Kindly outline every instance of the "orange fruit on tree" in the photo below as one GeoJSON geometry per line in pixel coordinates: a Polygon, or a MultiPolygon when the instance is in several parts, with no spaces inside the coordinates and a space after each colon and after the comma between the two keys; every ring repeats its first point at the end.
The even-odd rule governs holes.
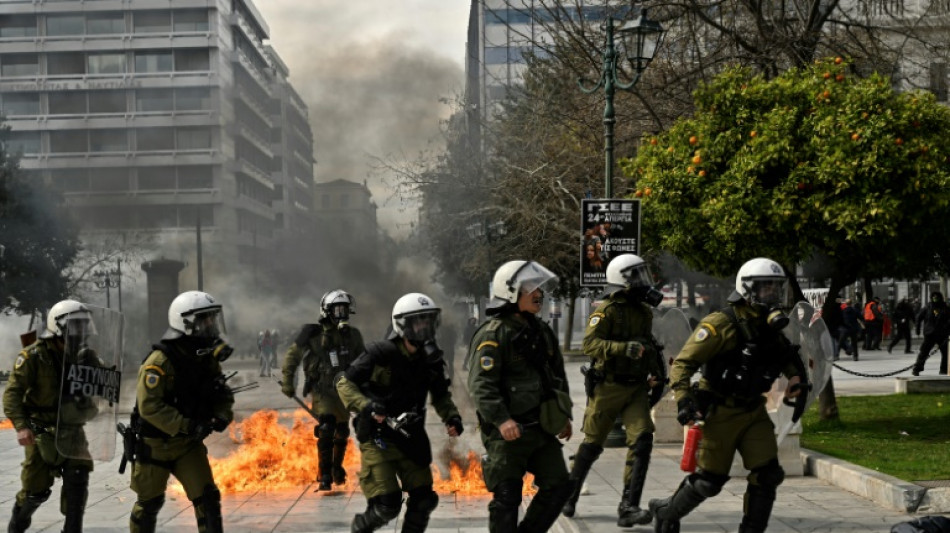
{"type": "Polygon", "coordinates": [[[844,80],[845,78],[846,77],[842,74],[838,74],[835,78],[837,82],[840,82],[844,80]]]}
{"type": "Polygon", "coordinates": [[[837,64],[841,64],[843,60],[841,57],[837,57],[834,59],[834,63],[837,64]]]}
{"type": "Polygon", "coordinates": [[[697,155],[692,158],[692,162],[695,164],[700,164],[702,163],[702,159],[700,155],[697,155]]]}
{"type": "Polygon", "coordinates": [[[698,176],[700,177],[704,177],[706,176],[706,172],[705,170],[701,170],[698,172],[698,176]]]}
{"type": "Polygon", "coordinates": [[[644,189],[643,193],[645,196],[649,196],[652,192],[652,188],[648,187],[644,189]]]}
{"type": "Polygon", "coordinates": [[[824,71],[823,77],[824,79],[828,79],[831,77],[831,73],[827,71],[825,73],[824,71]]]}
{"type": "Polygon", "coordinates": [[[654,146],[658,144],[658,142],[656,138],[652,138],[650,141],[650,144],[654,146]]]}
{"type": "Polygon", "coordinates": [[[642,197],[643,193],[641,190],[637,189],[634,194],[634,196],[638,198],[642,197]]]}
{"type": "Polygon", "coordinates": [[[903,142],[902,138],[899,137],[895,139],[895,143],[898,145],[902,145],[903,143],[903,142]]]}
{"type": "Polygon", "coordinates": [[[851,135],[851,139],[854,141],[855,141],[859,140],[860,136],[858,133],[854,133],[851,135]]]}
{"type": "Polygon", "coordinates": [[[750,133],[750,137],[755,138],[757,135],[757,131],[753,130],[750,133]]]}
{"type": "Polygon", "coordinates": [[[698,140],[699,139],[695,136],[691,136],[689,139],[689,143],[690,145],[694,145],[697,144],[698,140]]]}

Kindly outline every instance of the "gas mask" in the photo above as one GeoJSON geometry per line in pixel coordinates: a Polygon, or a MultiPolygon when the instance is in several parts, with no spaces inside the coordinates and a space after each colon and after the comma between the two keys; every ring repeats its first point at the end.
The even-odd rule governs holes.
{"type": "Polygon", "coordinates": [[[406,340],[412,345],[418,349],[422,350],[427,359],[432,360],[438,359],[442,357],[443,351],[438,345],[436,339],[436,332],[438,323],[438,319],[437,315],[429,313],[406,317],[405,336],[406,340]]]}
{"type": "Polygon", "coordinates": [[[629,289],[630,294],[635,298],[654,308],[658,306],[663,301],[663,293],[650,286],[640,286],[629,289]]]}

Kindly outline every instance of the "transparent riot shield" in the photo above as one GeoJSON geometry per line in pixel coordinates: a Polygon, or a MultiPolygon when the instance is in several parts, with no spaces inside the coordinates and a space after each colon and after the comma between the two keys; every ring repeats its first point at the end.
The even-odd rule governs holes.
{"type": "Polygon", "coordinates": [[[820,314],[808,302],[798,302],[789,314],[789,325],[782,331],[793,344],[800,346],[799,355],[802,368],[810,386],[804,404],[795,404],[794,399],[789,399],[790,405],[783,401],[787,383],[786,379],[777,380],[770,394],[770,404],[776,407],[776,427],[779,443],[794,426],[803,411],[813,403],[830,379],[833,367],[833,345],[831,336],[824,321],[820,318],[820,314]]]}
{"type": "Polygon", "coordinates": [[[64,349],[62,380],[62,391],[55,432],[55,443],[57,451],[64,457],[108,461],[114,457],[116,435],[115,431],[121,376],[123,315],[115,310],[85,305],[85,309],[65,316],[63,329],[64,349]]]}
{"type": "MultiPolygon", "coordinates": [[[[671,308],[664,311],[662,316],[658,316],[661,311],[656,309],[652,327],[652,334],[663,347],[661,358],[661,366],[664,370],[663,380],[669,376],[670,362],[674,359],[685,344],[692,332],[689,320],[680,308],[671,308]]],[[[662,394],[652,395],[651,403],[655,404],[669,389],[669,385],[665,384],[662,394]]]]}

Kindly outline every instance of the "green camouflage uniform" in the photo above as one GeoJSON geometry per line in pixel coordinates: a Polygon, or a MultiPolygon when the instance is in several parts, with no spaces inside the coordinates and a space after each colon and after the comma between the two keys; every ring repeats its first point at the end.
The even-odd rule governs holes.
{"type": "Polygon", "coordinates": [[[477,330],[471,341],[467,363],[469,370],[468,387],[478,415],[482,440],[487,453],[483,468],[486,486],[494,495],[489,505],[489,531],[511,531],[517,523],[524,474],[529,471],[534,474],[539,491],[526,511],[520,527],[532,531],[545,531],[556,519],[561,507],[570,495],[571,486],[560,443],[556,436],[542,430],[539,422],[541,404],[546,395],[543,382],[549,379],[553,388],[569,393],[563,360],[553,330],[534,316],[506,312],[491,319],[477,330]],[[521,438],[511,441],[504,440],[497,427],[511,418],[522,426],[521,438]],[[541,368],[549,375],[542,379],[541,368]]]}
{"type": "Polygon", "coordinates": [[[319,425],[315,430],[315,435],[318,439],[319,475],[323,483],[329,484],[331,474],[337,485],[345,482],[346,474],[343,465],[349,433],[349,413],[343,404],[335,387],[334,378],[341,374],[365,349],[363,339],[358,329],[349,326],[342,330],[327,320],[317,324],[306,325],[288,351],[284,360],[282,388],[285,394],[293,395],[295,391],[295,377],[298,366],[303,365],[305,380],[303,394],[312,393],[312,410],[319,416],[319,425]]]}
{"type": "MultiPolygon", "coordinates": [[[[10,419],[16,430],[31,429],[35,437],[35,444],[24,446],[25,457],[21,473],[21,489],[16,496],[11,531],[22,531],[28,527],[32,513],[49,498],[55,477],[63,477],[60,505],[61,512],[66,516],[66,530],[80,529],[88,492],[88,477],[94,466],[91,458],[64,457],[56,447],[57,415],[60,407],[63,360],[62,341],[56,338],[39,340],[19,352],[3,395],[4,415],[10,419]]],[[[58,430],[73,432],[69,439],[87,440],[81,424],[68,424],[64,422],[58,430]]],[[[77,420],[84,421],[89,417],[70,407],[78,407],[81,411],[95,410],[94,406],[75,405],[62,405],[63,414],[70,411],[79,415],[77,420]]]]}
{"type": "Polygon", "coordinates": [[[132,470],[131,488],[138,495],[130,519],[130,532],[135,533],[154,532],[157,515],[163,504],[169,475],[173,474],[182,485],[189,500],[193,502],[199,531],[218,532],[221,526],[220,493],[215,485],[203,439],[197,424],[207,424],[212,416],[228,424],[233,418],[233,394],[228,390],[215,390],[215,380],[224,385],[220,362],[209,355],[200,356],[178,347],[175,341],[167,342],[165,350],[175,350],[174,354],[157,349],[148,356],[138,371],[136,393],[137,409],[142,422],[136,460],[132,470]]]}

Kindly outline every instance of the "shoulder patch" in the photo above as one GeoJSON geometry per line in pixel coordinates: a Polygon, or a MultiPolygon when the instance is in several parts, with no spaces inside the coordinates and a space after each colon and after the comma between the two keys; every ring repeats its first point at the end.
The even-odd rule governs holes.
{"type": "Polygon", "coordinates": [[[16,358],[14,369],[19,369],[26,360],[26,357],[24,353],[22,353],[16,358]]]}
{"type": "Polygon", "coordinates": [[[160,382],[160,374],[157,373],[150,370],[147,370],[145,378],[145,384],[147,388],[152,389],[156,387],[160,382]]]}
{"type": "Polygon", "coordinates": [[[478,345],[477,349],[476,347],[476,352],[481,350],[484,347],[492,347],[496,348],[500,345],[499,344],[498,342],[489,340],[490,341],[484,341],[478,345]]]}
{"type": "Polygon", "coordinates": [[[704,323],[703,322],[697,330],[694,336],[695,342],[702,342],[711,336],[716,336],[715,328],[708,324],[704,323]]]}
{"type": "Polygon", "coordinates": [[[494,365],[494,358],[490,356],[487,355],[480,357],[479,363],[481,368],[485,371],[489,371],[493,369],[494,365]]]}
{"type": "Polygon", "coordinates": [[[590,319],[589,322],[589,326],[591,327],[595,326],[600,322],[602,317],[597,315],[593,315],[590,319]]]}

